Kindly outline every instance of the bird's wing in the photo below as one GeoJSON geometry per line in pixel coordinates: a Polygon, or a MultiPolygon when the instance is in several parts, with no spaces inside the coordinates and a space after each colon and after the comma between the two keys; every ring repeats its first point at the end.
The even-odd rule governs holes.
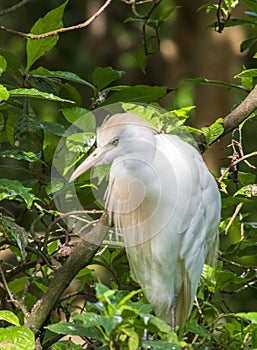
{"type": "Polygon", "coordinates": [[[190,312],[206,255],[214,241],[219,219],[219,194],[214,180],[210,174],[197,150],[192,146],[182,141],[178,136],[162,135],[155,135],[156,145],[156,152],[154,160],[149,164],[145,164],[138,161],[131,163],[114,162],[111,167],[109,184],[106,194],[106,206],[113,219],[115,226],[123,235],[133,277],[145,290],[146,297],[153,306],[156,314],[169,321],[170,309],[177,295],[177,314],[178,324],[182,324],[190,312]]]}
{"type": "MultiPolygon", "coordinates": [[[[211,252],[215,255],[215,249],[217,246],[217,234],[220,217],[220,197],[218,189],[214,179],[207,168],[199,152],[191,145],[183,141],[178,136],[158,135],[159,148],[168,155],[168,161],[173,167],[176,181],[176,185],[178,189],[174,220],[170,221],[171,225],[175,225],[177,234],[180,236],[180,242],[177,265],[181,280],[180,291],[176,290],[177,296],[177,316],[179,324],[183,324],[187,318],[191,310],[197,287],[200,279],[201,273],[207,254],[211,252]]],[[[172,228],[170,232],[172,235],[172,228]]]]}

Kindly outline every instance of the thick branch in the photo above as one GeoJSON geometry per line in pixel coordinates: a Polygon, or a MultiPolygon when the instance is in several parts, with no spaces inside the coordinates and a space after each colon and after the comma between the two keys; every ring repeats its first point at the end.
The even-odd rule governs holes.
{"type": "Polygon", "coordinates": [[[92,15],[89,19],[82,23],[73,26],[60,28],[46,33],[40,34],[36,34],[20,32],[9,28],[7,28],[4,26],[0,26],[0,29],[15,34],[19,35],[28,39],[42,39],[53,36],[57,35],[64,32],[75,30],[84,28],[91,24],[96,18],[97,17],[109,6],[112,1],[113,0],[106,0],[106,2],[101,6],[97,12],[92,15]]]}
{"type": "MultiPolygon", "coordinates": [[[[215,142],[236,128],[252,113],[257,109],[257,84],[254,88],[240,105],[234,109],[231,113],[224,117],[223,121],[224,131],[219,137],[219,138],[214,141],[215,142]]],[[[206,148],[205,137],[202,133],[201,135],[197,135],[195,138],[198,144],[200,149],[203,153],[206,148]]]]}
{"type": "Polygon", "coordinates": [[[84,267],[88,265],[98,249],[108,229],[106,222],[106,216],[104,213],[100,220],[87,235],[87,241],[82,240],[74,249],[67,260],[65,264],[56,271],[49,286],[47,291],[43,296],[34,306],[26,321],[26,326],[30,327],[34,332],[38,332],[45,322],[54,307],[65,290],[79,271],[84,267]],[[94,244],[89,242],[96,242],[99,244],[94,244]]]}

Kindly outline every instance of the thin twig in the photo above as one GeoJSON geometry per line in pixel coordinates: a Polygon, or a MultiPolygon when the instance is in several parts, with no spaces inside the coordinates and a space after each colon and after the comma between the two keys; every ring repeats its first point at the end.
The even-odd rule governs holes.
{"type": "Polygon", "coordinates": [[[242,157],[231,163],[227,169],[225,169],[225,170],[222,174],[218,180],[218,183],[222,183],[221,182],[233,166],[248,158],[255,156],[257,156],[257,151],[255,151],[242,157]]]}
{"type": "Polygon", "coordinates": [[[4,287],[7,292],[9,296],[9,302],[12,303],[21,310],[25,317],[26,316],[28,315],[28,311],[23,303],[21,303],[18,299],[14,297],[14,295],[11,291],[6,280],[2,267],[0,265],[0,272],[2,280],[4,287]]]}
{"type": "Polygon", "coordinates": [[[0,12],[0,17],[11,13],[14,12],[32,0],[23,0],[21,1],[17,4],[14,5],[9,8],[5,9],[1,11],[0,12]]]}
{"type": "Polygon", "coordinates": [[[46,38],[58,35],[58,34],[63,33],[69,31],[80,29],[87,27],[109,6],[112,1],[113,0],[106,0],[106,2],[100,7],[98,11],[94,13],[91,17],[84,22],[73,26],[60,28],[46,33],[38,34],[26,33],[18,31],[8,28],[4,26],[0,26],[0,29],[9,32],[13,33],[26,38],[29,39],[37,40],[46,38]]]}
{"type": "Polygon", "coordinates": [[[239,203],[236,208],[235,211],[232,216],[229,222],[226,227],[224,233],[225,231],[225,235],[227,235],[228,231],[236,217],[240,211],[244,203],[239,203]]]}
{"type": "MultiPolygon", "coordinates": [[[[223,122],[224,131],[219,137],[212,142],[213,143],[218,141],[227,134],[232,131],[237,127],[253,113],[257,108],[257,84],[253,89],[241,103],[232,111],[224,117],[223,122]]],[[[201,134],[194,137],[202,153],[206,150],[207,146],[206,145],[206,140],[205,135],[201,134]]]]}

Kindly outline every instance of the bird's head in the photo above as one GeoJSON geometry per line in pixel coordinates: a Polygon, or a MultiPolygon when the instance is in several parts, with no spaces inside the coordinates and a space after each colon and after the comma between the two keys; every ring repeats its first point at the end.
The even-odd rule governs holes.
{"type": "Polygon", "coordinates": [[[97,140],[97,147],[84,162],[81,163],[79,167],[75,170],[70,179],[71,182],[94,166],[102,164],[112,163],[115,159],[119,158],[130,159],[138,157],[147,160],[152,157],[155,147],[155,143],[154,136],[158,131],[148,122],[138,116],[131,113],[121,113],[106,118],[101,126],[97,130],[96,136],[97,140]]]}

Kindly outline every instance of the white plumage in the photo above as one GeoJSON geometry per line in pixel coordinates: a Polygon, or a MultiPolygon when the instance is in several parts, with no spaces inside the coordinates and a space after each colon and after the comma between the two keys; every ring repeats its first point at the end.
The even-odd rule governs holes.
{"type": "Polygon", "coordinates": [[[106,120],[97,131],[97,139],[98,147],[77,169],[70,178],[73,180],[94,165],[105,163],[112,163],[109,176],[109,182],[105,197],[107,211],[117,230],[123,234],[132,276],[142,287],[148,300],[152,304],[156,315],[171,323],[171,309],[176,305],[176,324],[182,326],[190,314],[203,266],[207,256],[213,261],[216,254],[218,238],[218,226],[220,218],[220,198],[218,189],[214,179],[208,170],[199,152],[192,146],[175,135],[158,134],[154,127],[139,117],[129,113],[114,115],[106,120]]]}

